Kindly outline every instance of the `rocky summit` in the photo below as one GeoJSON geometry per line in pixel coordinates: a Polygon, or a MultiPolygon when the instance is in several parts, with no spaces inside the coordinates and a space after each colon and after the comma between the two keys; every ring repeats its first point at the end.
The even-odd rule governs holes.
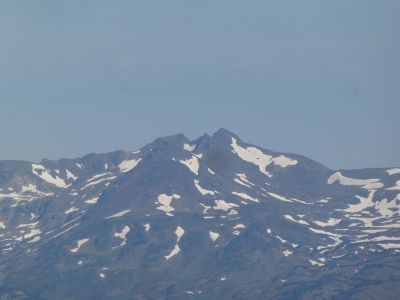
{"type": "Polygon", "coordinates": [[[0,299],[400,299],[400,168],[348,170],[333,170],[304,156],[267,150],[246,143],[229,131],[221,129],[211,136],[205,135],[192,141],[181,134],[158,139],[137,151],[119,151],[103,154],[92,154],[76,159],[46,160],[36,163],[21,161],[0,161],[0,299]]]}

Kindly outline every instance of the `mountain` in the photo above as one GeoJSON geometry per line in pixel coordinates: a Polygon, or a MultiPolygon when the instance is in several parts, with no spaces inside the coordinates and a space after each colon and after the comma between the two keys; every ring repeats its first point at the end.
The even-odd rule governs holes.
{"type": "Polygon", "coordinates": [[[136,151],[120,151],[104,154],[91,154],[78,159],[44,160],[39,163],[20,161],[0,161],[0,299],[400,299],[400,168],[349,170],[332,170],[317,162],[299,155],[272,151],[247,144],[234,134],[223,128],[211,136],[205,135],[191,142],[182,134],[161,138],[136,151]]]}

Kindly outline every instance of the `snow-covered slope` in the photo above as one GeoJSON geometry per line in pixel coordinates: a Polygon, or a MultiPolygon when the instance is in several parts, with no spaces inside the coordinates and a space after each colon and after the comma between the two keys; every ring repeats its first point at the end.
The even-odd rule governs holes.
{"type": "Polygon", "coordinates": [[[400,168],[333,171],[322,165],[300,155],[275,152],[247,144],[234,134],[222,129],[211,136],[205,135],[192,142],[182,135],[161,138],[136,151],[119,151],[107,154],[91,154],[79,159],[52,161],[45,160],[39,163],[12,161],[0,161],[0,297],[27,299],[215,299],[227,298],[250,299],[362,299],[365,295],[395,299],[399,296],[400,272],[400,168]]]}

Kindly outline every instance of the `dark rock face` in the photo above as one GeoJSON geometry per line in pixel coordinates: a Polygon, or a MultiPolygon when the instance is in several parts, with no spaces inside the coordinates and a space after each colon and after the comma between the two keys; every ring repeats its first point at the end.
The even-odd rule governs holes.
{"type": "Polygon", "coordinates": [[[181,134],[159,139],[137,151],[119,151],[107,154],[91,154],[79,159],[45,160],[37,164],[15,161],[0,161],[0,299],[287,299],[400,299],[400,169],[332,170],[303,156],[269,151],[245,143],[229,131],[221,129],[212,136],[205,135],[192,142],[181,134]]]}

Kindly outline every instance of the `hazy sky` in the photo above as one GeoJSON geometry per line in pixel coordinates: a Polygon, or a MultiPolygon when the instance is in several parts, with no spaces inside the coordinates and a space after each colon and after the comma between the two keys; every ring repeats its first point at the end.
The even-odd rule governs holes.
{"type": "Polygon", "coordinates": [[[43,158],[78,157],[90,152],[104,152],[119,149],[134,149],[162,136],[181,132],[193,139],[206,132],[211,133],[224,126],[245,140],[270,149],[303,154],[332,168],[350,168],[400,166],[400,1],[337,0],[333,1],[237,1],[233,0],[171,1],[82,1],[13,1],[3,0],[0,4],[0,159],[21,159],[37,161],[43,158]]]}

